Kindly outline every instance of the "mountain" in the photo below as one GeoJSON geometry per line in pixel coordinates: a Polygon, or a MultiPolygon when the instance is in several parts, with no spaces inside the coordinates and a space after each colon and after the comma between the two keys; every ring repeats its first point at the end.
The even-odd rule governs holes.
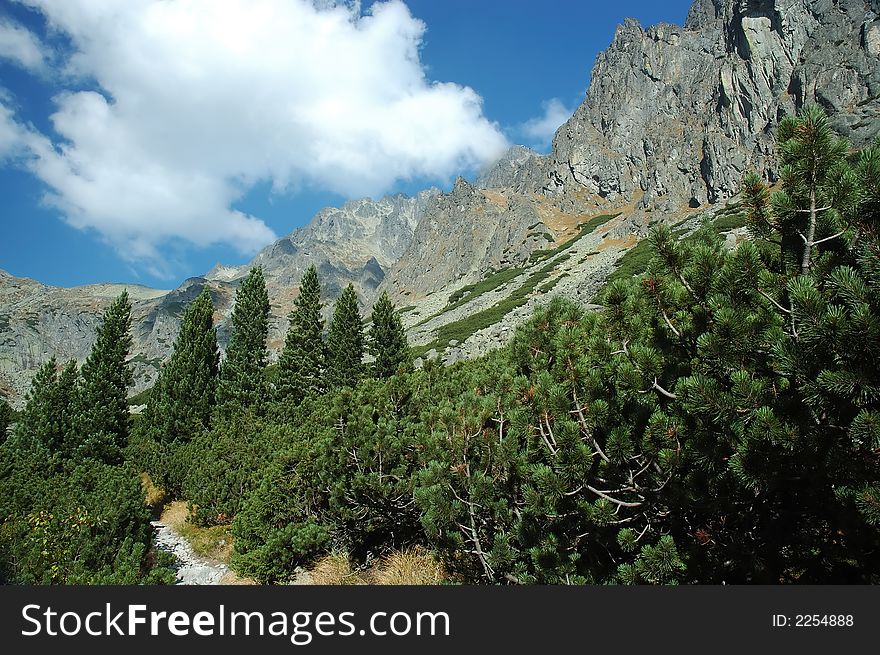
{"type": "Polygon", "coordinates": [[[186,306],[207,286],[217,307],[218,339],[223,346],[228,338],[227,325],[238,284],[254,264],[263,266],[272,307],[269,346],[277,350],[282,346],[299,279],[309,265],[317,265],[326,297],[331,300],[351,281],[365,302],[372,299],[388,268],[405,251],[425,206],[440,192],[430,188],[412,198],[400,194],[376,200],[364,199],[348,202],[343,207],[322,209],[308,224],[263,249],[250,263],[242,266],[217,265],[204,276],[191,278],[172,291],[153,290],[135,285],[91,285],[66,289],[45,285],[0,271],[0,391],[19,407],[34,371],[53,354],[62,365],[68,358],[82,362],[87,357],[102,313],[122,290],[127,288],[132,300],[133,365],[135,372],[135,393],[152,385],[163,361],[169,356],[186,306]]]}
{"type": "Polygon", "coordinates": [[[607,198],[639,196],[640,206],[671,209],[683,201],[695,207],[718,201],[735,193],[745,170],[754,168],[772,176],[773,128],[779,119],[807,103],[820,103],[833,118],[833,128],[860,146],[880,134],[877,98],[880,94],[880,21],[880,2],[856,0],[696,0],[683,27],[663,24],[644,29],[630,19],[618,28],[610,48],[598,56],[585,101],[556,135],[550,165],[553,188],[575,185],[607,198]]]}
{"type": "MultiPolygon", "coordinates": [[[[448,194],[432,188],[412,198],[401,195],[355,201],[319,212],[308,225],[266,247],[246,266],[219,266],[169,293],[128,286],[134,301],[135,362],[140,390],[150,384],[174,340],[183,304],[207,285],[217,301],[222,343],[236,285],[254,263],[264,266],[272,305],[271,348],[280,348],[299,277],[310,263],[317,265],[328,301],[352,281],[365,311],[381,290],[387,290],[401,309],[411,340],[421,352],[441,352],[447,362],[476,355],[500,343],[546,294],[562,294],[586,304],[623,256],[660,220],[686,229],[705,217],[725,213],[724,203],[736,194],[743,174],[752,168],[773,179],[773,130],[780,119],[808,103],[819,103],[831,115],[833,127],[859,147],[880,135],[880,0],[695,0],[683,26],[661,24],[646,28],[629,19],[617,28],[609,48],[597,57],[584,101],[555,135],[551,152],[542,156],[518,145],[470,182],[460,178],[448,194]]],[[[121,286],[107,285],[59,289],[0,274],[0,382],[19,400],[35,367],[51,355],[84,359],[97,318],[121,286]]]]}
{"type": "Polygon", "coordinates": [[[778,120],[809,103],[818,103],[831,115],[833,127],[859,147],[880,135],[880,2],[848,0],[696,0],[683,26],[664,24],[644,28],[631,19],[618,27],[610,47],[596,58],[585,100],[555,135],[552,151],[544,157],[516,148],[477,182],[478,190],[456,185],[445,206],[429,207],[410,247],[383,282],[399,305],[411,307],[405,316],[413,342],[447,350],[446,361],[479,353],[492,344],[503,342],[511,327],[527,316],[548,290],[585,302],[615,264],[658,220],[686,226],[724,211],[724,202],[736,194],[743,175],[753,169],[774,180],[773,133],[778,120]],[[562,248],[603,215],[618,216],[550,258],[532,256],[535,232],[546,236],[545,251],[562,248]],[[502,208],[500,217],[493,214],[492,204],[502,208]]]}

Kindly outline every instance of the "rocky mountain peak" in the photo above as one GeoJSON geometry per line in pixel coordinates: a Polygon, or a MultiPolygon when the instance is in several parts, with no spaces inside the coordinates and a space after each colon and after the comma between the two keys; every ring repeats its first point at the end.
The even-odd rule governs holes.
{"type": "MultiPolygon", "coordinates": [[[[562,292],[581,302],[624,251],[636,244],[656,220],[676,221],[737,194],[744,173],[753,169],[772,179],[775,175],[774,130],[780,119],[809,103],[818,103],[829,113],[834,129],[860,147],[880,135],[880,0],[695,0],[683,27],[666,23],[646,28],[628,18],[617,28],[610,46],[596,58],[585,100],[558,130],[547,156],[516,145],[470,182],[459,176],[448,194],[431,187],[413,197],[397,194],[377,199],[360,199],[318,212],[309,224],[267,246],[246,266],[216,266],[204,276],[190,279],[173,292],[139,290],[134,307],[135,362],[139,389],[149,384],[174,341],[183,305],[207,286],[217,303],[221,342],[237,282],[254,264],[263,266],[273,304],[270,348],[280,348],[301,275],[311,263],[317,266],[328,301],[353,282],[366,311],[382,289],[388,289],[397,304],[408,309],[409,324],[423,344],[436,338],[438,328],[481,310],[503,316],[508,323],[494,332],[498,338],[541,296],[551,274],[562,292]],[[506,316],[496,307],[518,288],[517,311],[506,316]],[[485,298],[473,289],[492,287],[485,298]],[[603,225],[587,233],[585,225],[603,225]]],[[[0,273],[0,382],[22,392],[33,371],[49,357],[85,359],[99,314],[122,287],[110,284],[63,290],[0,273]]],[[[479,353],[482,346],[471,343],[458,344],[462,352],[479,353]]]]}
{"type": "Polygon", "coordinates": [[[667,209],[682,203],[697,207],[734,195],[745,170],[753,168],[773,177],[773,129],[780,118],[811,102],[819,102],[833,117],[834,127],[857,144],[867,143],[880,132],[877,102],[880,84],[873,34],[880,40],[877,2],[784,0],[696,0],[683,28],[664,24],[645,29],[631,19],[621,24],[610,47],[597,58],[586,100],[556,135],[549,173],[558,186],[579,187],[613,202],[621,198],[637,198],[640,206],[667,209]]]}

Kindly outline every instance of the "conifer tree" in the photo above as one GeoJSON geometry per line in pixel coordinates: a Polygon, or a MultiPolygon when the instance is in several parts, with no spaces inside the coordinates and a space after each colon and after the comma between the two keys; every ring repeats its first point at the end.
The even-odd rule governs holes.
{"type": "Polygon", "coordinates": [[[358,301],[353,285],[349,284],[342,293],[337,301],[328,337],[328,382],[333,387],[354,386],[363,375],[364,371],[363,357],[364,351],[363,323],[358,307],[358,301]]]}
{"type": "Polygon", "coordinates": [[[7,439],[7,432],[12,419],[12,410],[6,399],[0,399],[0,445],[7,439]]]}
{"type": "Polygon", "coordinates": [[[31,382],[31,386],[27,396],[26,404],[17,426],[17,434],[24,439],[34,441],[48,447],[47,443],[54,438],[59,422],[59,411],[55,401],[58,379],[56,358],[52,357],[40,367],[31,382]]]}
{"type": "Polygon", "coordinates": [[[219,363],[219,356],[215,329],[213,325],[214,306],[209,292],[206,288],[189,307],[183,315],[179,334],[168,362],[162,370],[148,402],[147,410],[150,426],[160,441],[187,441],[210,425],[210,416],[214,405],[219,363]]]}
{"type": "Polygon", "coordinates": [[[749,226],[756,236],[779,244],[778,271],[787,276],[811,273],[820,245],[835,247],[847,228],[844,214],[854,208],[858,201],[857,180],[847,164],[848,142],[837,137],[830,128],[826,114],[819,105],[809,105],[797,117],[787,117],[780,122],[777,133],[777,143],[780,159],[782,190],[771,196],[766,186],[755,173],[747,175],[743,187],[744,203],[749,213],[749,226]]]}
{"type": "Polygon", "coordinates": [[[77,448],[77,436],[74,423],[75,417],[79,379],[79,371],[75,360],[70,360],[62,370],[58,378],[54,393],[54,410],[56,414],[55,432],[46,444],[47,447],[67,458],[74,456],[77,448]]]}
{"type": "Polygon", "coordinates": [[[320,288],[316,267],[312,264],[302,277],[298,297],[294,302],[294,309],[289,316],[290,324],[286,337],[284,348],[279,360],[280,378],[278,389],[278,400],[298,405],[308,393],[321,391],[324,386],[323,378],[325,366],[325,345],[323,336],[324,322],[321,315],[320,288]]]}
{"type": "Polygon", "coordinates": [[[372,374],[379,379],[391,377],[403,366],[407,366],[411,363],[407,338],[400,317],[396,312],[386,292],[383,292],[375,304],[372,311],[372,323],[368,336],[368,351],[375,358],[372,364],[372,374]]]}
{"type": "Polygon", "coordinates": [[[133,341],[130,334],[131,316],[131,306],[127,292],[123,291],[106,312],[101,325],[97,328],[96,339],[90,354],[81,370],[82,382],[77,397],[77,410],[74,424],[79,455],[109,462],[117,461],[120,456],[120,449],[127,444],[129,411],[127,401],[127,390],[133,381],[133,372],[126,361],[133,341]]]}
{"type": "Polygon", "coordinates": [[[179,333],[169,360],[162,370],[150,394],[138,434],[148,442],[139,444],[145,448],[140,464],[173,495],[180,491],[188,465],[180,447],[210,427],[211,414],[214,407],[219,364],[219,355],[213,319],[214,306],[209,291],[205,288],[183,315],[179,333]]]}
{"type": "Polygon", "coordinates": [[[256,266],[242,282],[237,292],[232,318],[232,330],[225,357],[220,370],[220,377],[217,389],[217,404],[223,414],[230,415],[237,414],[250,409],[261,412],[267,399],[267,385],[265,377],[265,367],[267,356],[266,342],[268,331],[269,303],[262,268],[256,266]]]}

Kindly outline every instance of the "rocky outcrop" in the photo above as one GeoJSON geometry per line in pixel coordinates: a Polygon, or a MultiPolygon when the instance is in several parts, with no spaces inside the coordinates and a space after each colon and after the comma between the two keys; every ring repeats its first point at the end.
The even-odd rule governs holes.
{"type": "MultiPolygon", "coordinates": [[[[415,231],[409,248],[390,270],[385,287],[399,304],[408,304],[408,299],[416,298],[455,282],[474,276],[480,277],[487,272],[521,264],[533,251],[547,246],[555,237],[544,223],[536,202],[505,188],[481,189],[458,177],[451,192],[437,197],[427,208],[415,231]]],[[[489,174],[496,179],[503,173],[496,172],[489,174]]]]}
{"type": "Polygon", "coordinates": [[[745,170],[753,168],[773,177],[773,130],[779,119],[807,103],[818,102],[832,115],[835,128],[859,146],[871,140],[880,132],[880,69],[877,56],[880,3],[855,0],[696,0],[683,27],[663,24],[645,29],[630,19],[618,28],[611,46],[597,58],[586,99],[567,123],[557,132],[546,178],[550,190],[579,186],[610,200],[639,195],[641,206],[668,210],[682,203],[699,206],[734,195],[745,170]]]}

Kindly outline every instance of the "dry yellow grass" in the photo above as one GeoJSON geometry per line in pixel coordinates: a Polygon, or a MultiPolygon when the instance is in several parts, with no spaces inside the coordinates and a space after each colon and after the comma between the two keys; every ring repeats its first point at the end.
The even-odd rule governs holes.
{"type": "Polygon", "coordinates": [[[430,553],[420,548],[414,548],[408,550],[395,553],[382,560],[373,573],[373,578],[376,584],[383,585],[440,585],[448,578],[440,562],[430,553]]]}
{"type": "Polygon", "coordinates": [[[629,234],[622,238],[614,239],[604,239],[596,249],[601,252],[609,249],[616,248],[628,249],[634,246],[638,242],[638,238],[634,234],[629,234]]]}
{"type": "Polygon", "coordinates": [[[145,503],[151,508],[153,512],[160,512],[167,500],[165,490],[156,486],[152,480],[148,473],[144,472],[139,475],[145,498],[145,503]]]}
{"type": "Polygon", "coordinates": [[[353,570],[349,556],[344,553],[332,553],[317,561],[309,571],[309,577],[312,585],[360,585],[367,583],[361,572],[353,570]]]}
{"type": "Polygon", "coordinates": [[[251,586],[259,584],[252,579],[240,577],[236,572],[230,570],[221,577],[218,584],[224,586],[251,586]]]}
{"type": "Polygon", "coordinates": [[[208,559],[228,564],[233,552],[233,538],[230,525],[222,525],[207,527],[196,526],[189,522],[189,512],[185,501],[173,501],[166,506],[161,515],[160,520],[188,541],[191,545],[195,554],[208,559]]]}
{"type": "Polygon", "coordinates": [[[393,553],[367,570],[358,570],[353,568],[349,556],[344,553],[332,553],[319,560],[303,575],[299,578],[301,584],[324,585],[438,585],[449,579],[440,563],[429,553],[421,548],[414,548],[409,550],[393,553]]]}
{"type": "Polygon", "coordinates": [[[163,510],[160,519],[163,523],[179,533],[181,528],[187,521],[189,514],[185,501],[174,501],[166,505],[163,510]]]}

